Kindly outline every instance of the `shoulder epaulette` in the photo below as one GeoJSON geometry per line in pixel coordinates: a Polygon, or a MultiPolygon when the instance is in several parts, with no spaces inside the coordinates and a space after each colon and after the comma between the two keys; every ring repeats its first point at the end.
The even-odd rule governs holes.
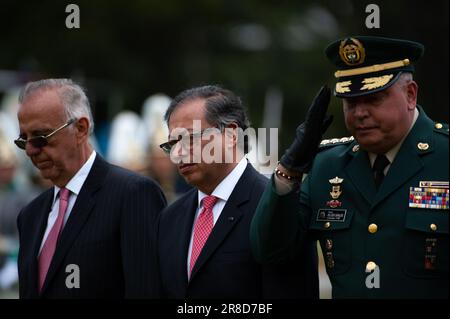
{"type": "Polygon", "coordinates": [[[434,126],[434,131],[435,131],[439,133],[443,134],[447,136],[449,135],[449,125],[445,123],[442,123],[436,122],[434,126]]]}
{"type": "Polygon", "coordinates": [[[339,145],[347,144],[353,141],[354,141],[354,137],[352,136],[348,137],[336,138],[329,139],[326,139],[322,140],[319,146],[321,148],[339,145]]]}

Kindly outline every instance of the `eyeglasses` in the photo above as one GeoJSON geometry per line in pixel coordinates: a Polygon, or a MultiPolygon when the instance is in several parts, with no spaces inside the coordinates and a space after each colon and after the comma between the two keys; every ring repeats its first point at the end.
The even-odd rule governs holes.
{"type": "Polygon", "coordinates": [[[160,144],[160,148],[167,154],[170,154],[172,149],[177,143],[181,141],[181,145],[186,149],[190,150],[192,149],[194,144],[198,144],[199,143],[204,132],[210,130],[214,129],[219,131],[223,131],[215,127],[210,127],[198,132],[183,136],[181,135],[176,139],[160,144]]]}
{"type": "Polygon", "coordinates": [[[14,142],[18,148],[25,150],[26,148],[26,144],[29,143],[34,147],[38,148],[42,148],[48,144],[48,139],[55,134],[66,127],[70,125],[76,121],[76,119],[70,119],[70,120],[60,127],[56,129],[47,135],[45,136],[39,136],[33,137],[27,140],[20,137],[14,141],[14,142]]]}

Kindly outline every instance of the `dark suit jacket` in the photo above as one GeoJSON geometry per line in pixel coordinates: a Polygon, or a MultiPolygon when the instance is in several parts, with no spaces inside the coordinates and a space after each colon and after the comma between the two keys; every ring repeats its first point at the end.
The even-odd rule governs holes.
{"type": "Polygon", "coordinates": [[[198,191],[194,189],[185,194],[181,198],[164,210],[160,217],[158,236],[158,248],[162,295],[167,298],[318,298],[317,256],[313,245],[304,250],[303,263],[265,267],[260,266],[253,257],[250,249],[249,236],[250,223],[257,205],[267,183],[267,179],[256,171],[249,163],[246,169],[234,189],[212,231],[195,265],[189,283],[187,276],[187,260],[189,243],[195,214],[198,204],[198,191]]]}
{"type": "Polygon", "coordinates": [[[155,256],[155,223],[160,212],[166,205],[165,197],[159,188],[153,181],[121,168],[109,164],[98,155],[82,188],[60,237],[40,297],[37,290],[38,266],[37,259],[39,250],[46,227],[54,192],[54,187],[42,194],[21,211],[18,218],[18,225],[20,236],[20,246],[18,262],[19,272],[20,298],[140,298],[157,296],[157,282],[155,256]],[[80,272],[80,288],[67,288],[65,283],[67,278],[72,272],[66,273],[66,267],[71,264],[78,265],[80,272]]]}

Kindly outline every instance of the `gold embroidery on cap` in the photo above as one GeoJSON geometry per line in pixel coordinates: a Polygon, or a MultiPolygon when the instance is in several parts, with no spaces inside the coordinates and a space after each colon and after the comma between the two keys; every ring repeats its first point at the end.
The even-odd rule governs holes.
{"type": "Polygon", "coordinates": [[[337,82],[336,85],[336,91],[337,93],[341,93],[350,92],[350,88],[349,87],[347,87],[351,85],[351,81],[345,81],[341,82],[337,82]]]}
{"type": "Polygon", "coordinates": [[[406,66],[410,64],[410,63],[409,59],[406,59],[402,60],[391,62],[381,64],[377,64],[369,66],[351,69],[345,70],[339,70],[335,72],[335,77],[337,78],[358,75],[383,71],[389,69],[398,68],[406,66]]]}
{"type": "Polygon", "coordinates": [[[392,79],[393,75],[394,74],[388,74],[390,75],[386,75],[377,77],[366,78],[361,82],[365,84],[364,86],[360,88],[361,92],[363,90],[370,90],[375,89],[381,87],[385,85],[392,79]]]}

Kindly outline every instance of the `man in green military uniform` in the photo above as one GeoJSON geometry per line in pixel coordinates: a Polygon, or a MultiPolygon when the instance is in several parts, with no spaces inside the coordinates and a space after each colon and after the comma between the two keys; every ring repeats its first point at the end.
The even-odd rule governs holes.
{"type": "Polygon", "coordinates": [[[420,43],[402,40],[376,37],[352,37],[333,42],[326,50],[326,56],[337,66],[335,95],[342,99],[345,123],[352,137],[319,141],[332,121],[326,114],[331,93],[325,86],[313,101],[305,120],[297,129],[294,141],[281,159],[256,211],[251,228],[251,238],[254,254],[262,263],[277,263],[294,257],[305,241],[319,240],[330,280],[334,298],[448,298],[448,264],[449,160],[448,125],[432,121],[417,103],[418,84],[412,79],[413,64],[422,56],[424,49],[420,43]]]}

